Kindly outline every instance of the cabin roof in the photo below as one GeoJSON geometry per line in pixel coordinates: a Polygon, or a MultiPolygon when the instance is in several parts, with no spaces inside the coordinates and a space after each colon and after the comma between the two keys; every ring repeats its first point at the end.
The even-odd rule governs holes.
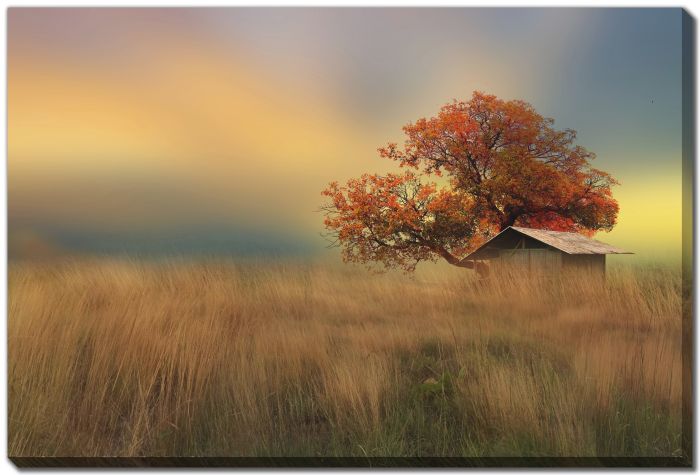
{"type": "Polygon", "coordinates": [[[563,252],[569,254],[633,254],[633,253],[613,246],[594,239],[588,238],[580,234],[571,232],[565,232],[510,226],[475,250],[466,258],[468,259],[481,250],[485,248],[500,236],[510,230],[511,230],[539,241],[563,252]]]}

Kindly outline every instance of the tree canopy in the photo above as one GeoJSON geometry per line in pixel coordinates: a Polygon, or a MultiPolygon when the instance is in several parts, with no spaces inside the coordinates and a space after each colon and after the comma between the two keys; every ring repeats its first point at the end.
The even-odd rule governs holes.
{"type": "Polygon", "coordinates": [[[491,237],[511,225],[581,233],[589,236],[600,230],[610,231],[616,223],[618,206],[610,190],[618,182],[607,173],[591,166],[595,154],[576,144],[576,131],[569,129],[555,130],[553,119],[540,116],[529,103],[518,100],[507,101],[476,91],[469,101],[455,101],[442,107],[436,117],[420,119],[402,128],[407,138],[402,147],[392,142],[378,149],[381,157],[397,161],[405,172],[383,176],[366,174],[343,185],[333,181],[323,192],[328,201],[321,207],[325,214],[324,224],[334,244],[341,247],[344,261],[363,263],[378,262],[411,271],[419,261],[442,258],[454,265],[471,268],[474,264],[463,257],[491,237]]]}

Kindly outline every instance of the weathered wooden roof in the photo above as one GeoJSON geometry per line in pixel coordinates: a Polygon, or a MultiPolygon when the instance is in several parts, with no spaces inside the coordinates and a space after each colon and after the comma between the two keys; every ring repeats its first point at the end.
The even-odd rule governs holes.
{"type": "Polygon", "coordinates": [[[563,232],[511,226],[492,238],[470,254],[466,259],[468,259],[480,250],[486,247],[502,234],[511,229],[519,233],[530,237],[568,254],[633,254],[633,253],[587,237],[577,233],[569,232],[563,232]]]}
{"type": "Polygon", "coordinates": [[[630,254],[632,253],[594,239],[588,238],[580,234],[571,232],[562,232],[528,228],[518,227],[513,226],[512,229],[518,232],[540,241],[564,252],[570,254],[630,254]]]}

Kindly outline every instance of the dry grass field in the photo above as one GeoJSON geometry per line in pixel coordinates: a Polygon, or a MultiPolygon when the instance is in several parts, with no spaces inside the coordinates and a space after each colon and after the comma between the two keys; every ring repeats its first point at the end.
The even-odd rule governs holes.
{"type": "Polygon", "coordinates": [[[361,268],[299,262],[144,262],[124,260],[77,260],[48,263],[15,262],[9,266],[9,456],[272,456],[665,456],[681,454],[681,277],[674,269],[610,266],[606,285],[581,279],[560,285],[541,285],[518,279],[477,286],[470,271],[428,265],[412,278],[402,274],[372,274],[361,268]]]}

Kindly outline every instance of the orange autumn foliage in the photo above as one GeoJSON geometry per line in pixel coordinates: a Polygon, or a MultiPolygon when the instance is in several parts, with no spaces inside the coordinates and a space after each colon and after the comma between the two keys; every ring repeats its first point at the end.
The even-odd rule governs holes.
{"type": "Polygon", "coordinates": [[[619,206],[612,196],[611,189],[618,182],[608,174],[591,166],[594,154],[575,143],[576,132],[570,129],[558,130],[553,128],[553,119],[541,117],[530,104],[518,100],[506,101],[476,91],[468,102],[455,101],[442,107],[436,118],[421,119],[403,128],[407,138],[402,148],[393,142],[379,149],[379,154],[415,171],[383,176],[366,174],[343,185],[331,183],[322,193],[330,200],[321,207],[325,214],[324,224],[335,245],[341,246],[344,260],[359,263],[380,262],[386,266],[413,270],[419,261],[443,258],[451,264],[472,268],[474,263],[463,259],[469,252],[495,234],[512,225],[582,233],[590,236],[597,231],[613,229],[619,206]],[[423,178],[444,176],[448,179],[449,186],[440,188],[423,178]]]}

